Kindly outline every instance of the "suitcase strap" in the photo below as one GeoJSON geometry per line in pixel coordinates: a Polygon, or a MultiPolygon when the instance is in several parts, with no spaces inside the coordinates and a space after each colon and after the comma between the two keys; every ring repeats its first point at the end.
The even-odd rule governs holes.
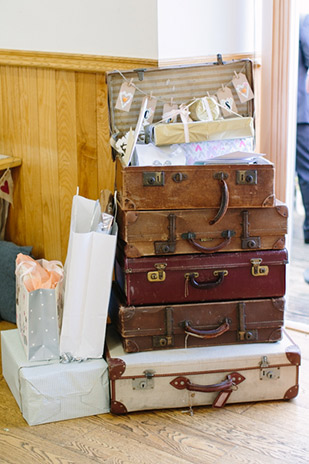
{"type": "Polygon", "coordinates": [[[232,392],[238,389],[238,385],[245,380],[244,376],[237,372],[233,372],[227,375],[226,379],[220,383],[216,384],[208,385],[200,385],[192,383],[187,377],[177,377],[169,383],[175,388],[179,390],[185,390],[205,393],[214,392],[219,392],[219,395],[215,399],[212,406],[219,408],[224,406],[232,392]]]}

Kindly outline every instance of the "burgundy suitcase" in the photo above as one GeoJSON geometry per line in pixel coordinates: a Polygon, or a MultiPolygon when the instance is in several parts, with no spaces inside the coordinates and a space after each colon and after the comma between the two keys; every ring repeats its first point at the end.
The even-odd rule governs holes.
{"type": "Polygon", "coordinates": [[[173,348],[187,348],[240,343],[273,342],[280,340],[282,336],[285,302],[284,298],[242,300],[221,302],[182,304],[165,306],[160,305],[142,306],[127,306],[123,303],[120,294],[114,290],[113,295],[113,303],[110,308],[110,315],[113,322],[122,338],[123,349],[127,352],[134,352],[173,348]]]}
{"type": "Polygon", "coordinates": [[[126,256],[132,258],[144,256],[170,254],[209,253],[219,251],[237,251],[259,249],[283,249],[285,245],[285,235],[287,231],[288,210],[286,205],[277,200],[274,207],[264,208],[229,208],[220,222],[212,225],[210,223],[216,212],[213,208],[186,210],[136,211],[125,211],[118,205],[117,222],[119,226],[119,236],[122,240],[126,256]]]}
{"type": "Polygon", "coordinates": [[[285,293],[285,278],[287,258],[287,249],[223,253],[197,254],[134,258],[127,258],[118,248],[115,269],[115,280],[126,295],[126,305],[171,304],[210,301],[234,300],[241,299],[282,297],[285,293]]]}

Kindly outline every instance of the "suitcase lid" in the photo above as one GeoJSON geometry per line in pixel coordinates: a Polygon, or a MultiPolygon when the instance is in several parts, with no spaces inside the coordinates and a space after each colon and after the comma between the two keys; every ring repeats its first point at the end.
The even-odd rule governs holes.
{"type": "Polygon", "coordinates": [[[139,69],[127,71],[115,71],[106,73],[108,92],[110,125],[112,135],[124,135],[130,128],[135,129],[143,99],[147,94],[157,98],[157,101],[153,123],[159,122],[162,118],[164,103],[170,103],[172,98],[174,103],[178,104],[187,103],[194,98],[198,98],[208,95],[213,96],[222,86],[226,86],[232,91],[233,97],[237,105],[238,114],[245,117],[254,117],[254,99],[241,103],[236,93],[232,80],[236,74],[243,73],[246,77],[254,93],[252,61],[248,59],[225,62],[220,61],[212,63],[160,68],[139,69]],[[129,112],[118,110],[115,106],[121,86],[125,82],[131,83],[131,79],[136,88],[131,107],[129,112]]]}
{"type": "Polygon", "coordinates": [[[295,365],[300,365],[300,352],[299,348],[284,330],[282,340],[274,343],[258,343],[243,345],[224,345],[184,349],[174,349],[133,353],[125,353],[119,336],[112,327],[108,327],[106,338],[106,358],[109,368],[109,376],[112,381],[120,378],[145,377],[145,371],[152,371],[154,376],[183,375],[230,371],[239,371],[251,369],[260,369],[264,367],[277,367],[295,365]]]}

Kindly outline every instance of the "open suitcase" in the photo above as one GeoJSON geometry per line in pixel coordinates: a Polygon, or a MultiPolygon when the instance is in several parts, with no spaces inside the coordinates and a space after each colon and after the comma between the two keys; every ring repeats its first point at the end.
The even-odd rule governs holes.
{"type": "Polygon", "coordinates": [[[134,352],[165,349],[201,347],[215,345],[273,342],[281,339],[284,320],[285,298],[241,300],[220,302],[186,304],[138,306],[126,306],[120,293],[114,287],[110,314],[111,320],[121,336],[123,347],[126,352],[134,352]]]}
{"type": "Polygon", "coordinates": [[[115,268],[115,279],[125,295],[127,305],[139,305],[170,304],[245,299],[270,298],[281,297],[285,295],[287,250],[270,250],[222,253],[178,255],[153,257],[127,258],[118,247],[115,268]]]}
{"type": "MultiPolygon", "coordinates": [[[[200,65],[138,70],[107,73],[110,122],[113,140],[118,140],[126,135],[130,128],[136,128],[144,97],[153,93],[156,98],[156,106],[151,126],[155,134],[154,143],[160,145],[177,143],[187,145],[182,138],[184,128],[182,123],[160,124],[163,112],[163,105],[171,100],[180,105],[205,95],[215,95],[221,86],[229,88],[237,105],[237,116],[211,121],[196,121],[189,123],[187,140],[208,143],[212,141],[239,140],[243,136],[254,139],[254,99],[240,103],[232,82],[235,75],[241,74],[245,76],[249,84],[253,89],[252,61],[242,60],[223,63],[222,61],[200,65]],[[130,111],[121,111],[115,108],[125,82],[129,86],[133,83],[136,87],[130,111]],[[178,135],[174,138],[175,130],[178,135]]],[[[261,157],[251,162],[240,162],[221,164],[205,164],[199,161],[197,165],[142,165],[122,165],[121,156],[117,155],[116,178],[116,187],[120,205],[123,210],[157,210],[210,208],[218,210],[212,220],[213,225],[221,219],[228,208],[274,207],[274,165],[261,157]]],[[[148,142],[146,130],[142,145],[148,142]]]]}
{"type": "Polygon", "coordinates": [[[267,208],[229,208],[220,222],[210,226],[210,221],[216,215],[216,210],[211,208],[199,209],[148,211],[125,211],[118,207],[117,221],[119,226],[119,237],[123,241],[124,254],[130,258],[145,256],[171,254],[210,253],[220,251],[242,251],[257,249],[283,249],[285,245],[285,235],[287,231],[288,210],[286,205],[277,200],[275,206],[267,208]]]}
{"type": "Polygon", "coordinates": [[[298,377],[300,361],[300,350],[284,331],[282,341],[274,343],[257,343],[246,345],[235,345],[136,353],[125,353],[118,335],[109,327],[106,340],[106,358],[109,368],[111,399],[111,413],[122,414],[132,411],[172,408],[192,407],[202,405],[211,405],[218,408],[222,407],[227,403],[236,403],[283,399],[287,400],[295,397],[298,393],[298,377]]]}

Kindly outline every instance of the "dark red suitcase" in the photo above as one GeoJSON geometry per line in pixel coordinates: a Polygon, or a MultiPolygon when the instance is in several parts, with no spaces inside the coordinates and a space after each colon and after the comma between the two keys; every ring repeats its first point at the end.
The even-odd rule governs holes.
{"type": "Polygon", "coordinates": [[[173,348],[186,348],[239,343],[274,342],[281,339],[284,316],[285,298],[261,299],[172,305],[132,306],[126,306],[118,292],[113,288],[113,302],[110,307],[110,315],[113,322],[122,338],[123,349],[127,352],[134,352],[173,348]]]}
{"type": "Polygon", "coordinates": [[[287,250],[271,250],[205,254],[197,254],[132,258],[128,258],[118,250],[115,269],[115,280],[126,295],[126,305],[170,304],[213,301],[283,297],[285,293],[287,250]]]}

